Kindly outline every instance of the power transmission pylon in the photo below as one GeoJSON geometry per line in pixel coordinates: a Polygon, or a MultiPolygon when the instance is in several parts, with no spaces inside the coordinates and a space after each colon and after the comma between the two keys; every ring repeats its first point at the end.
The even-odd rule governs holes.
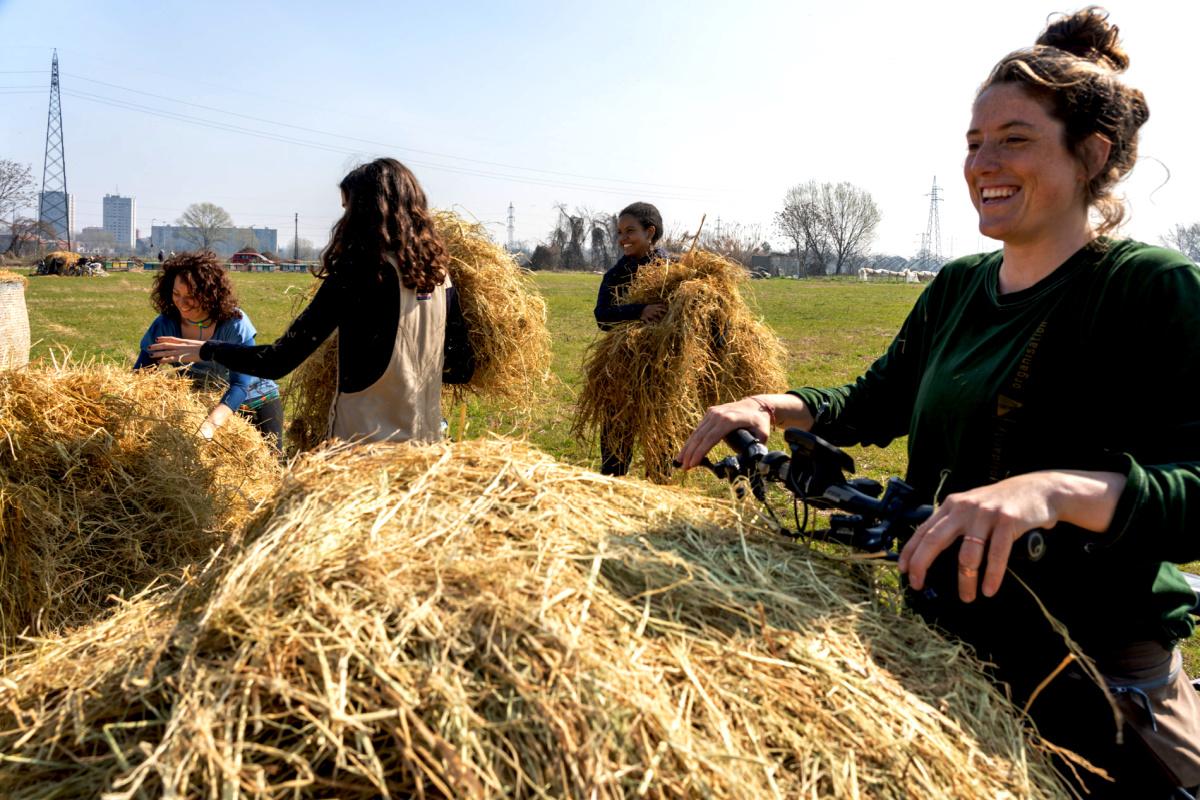
{"type": "Polygon", "coordinates": [[[515,214],[514,207],[511,201],[508,208],[507,227],[507,250],[513,253],[515,245],[515,214]]]}
{"type": "Polygon", "coordinates": [[[941,248],[939,205],[941,201],[941,190],[937,184],[935,175],[931,191],[928,196],[930,200],[929,212],[926,231],[923,237],[921,258],[924,268],[930,270],[939,268],[943,262],[941,248]]]}
{"type": "Polygon", "coordinates": [[[56,49],[53,55],[42,190],[39,205],[39,220],[50,224],[61,238],[66,240],[68,250],[71,250],[71,234],[63,136],[58,60],[56,49]]]}

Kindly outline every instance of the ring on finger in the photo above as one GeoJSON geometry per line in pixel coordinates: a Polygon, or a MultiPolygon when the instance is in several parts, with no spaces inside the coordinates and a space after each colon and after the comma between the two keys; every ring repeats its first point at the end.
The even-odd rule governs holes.
{"type": "Polygon", "coordinates": [[[958,572],[962,575],[969,578],[977,577],[979,573],[977,568],[968,567],[960,564],[958,572]]]}
{"type": "Polygon", "coordinates": [[[982,545],[986,544],[987,539],[983,537],[968,534],[963,536],[964,541],[976,543],[982,545]]]}

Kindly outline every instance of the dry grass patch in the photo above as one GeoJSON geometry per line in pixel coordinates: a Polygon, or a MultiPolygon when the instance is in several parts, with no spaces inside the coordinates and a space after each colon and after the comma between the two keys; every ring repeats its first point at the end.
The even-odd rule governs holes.
{"type": "Polygon", "coordinates": [[[599,476],[510,441],[475,441],[436,446],[384,445],[319,451],[296,463],[271,506],[253,526],[244,551],[179,590],[136,601],[109,620],[8,660],[0,698],[0,795],[11,798],[96,797],[448,797],[463,798],[1052,797],[1059,791],[1043,759],[1029,749],[1015,715],[961,649],[914,620],[874,604],[872,592],[836,564],[795,546],[743,528],[732,506],[674,489],[599,476]]]}
{"type": "Polygon", "coordinates": [[[110,366],[46,366],[0,372],[0,648],[12,645],[18,634],[42,635],[94,618],[112,605],[114,597],[127,597],[208,555],[247,520],[254,505],[274,490],[279,472],[277,462],[257,431],[239,417],[232,418],[211,443],[195,434],[208,409],[185,381],[165,372],[134,372],[110,366]]]}

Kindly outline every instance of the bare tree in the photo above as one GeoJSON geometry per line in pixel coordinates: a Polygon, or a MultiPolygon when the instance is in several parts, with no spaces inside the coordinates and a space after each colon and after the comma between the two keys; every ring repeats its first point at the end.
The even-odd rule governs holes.
{"type": "Polygon", "coordinates": [[[1189,226],[1178,224],[1159,239],[1166,246],[1179,251],[1194,262],[1200,263],[1200,223],[1194,223],[1189,226]]]}
{"type": "Polygon", "coordinates": [[[835,260],[835,272],[840,274],[846,266],[848,271],[864,258],[881,219],[881,212],[868,192],[847,182],[835,184],[822,184],[822,213],[835,260]]]}
{"type": "Polygon", "coordinates": [[[785,195],[783,209],[775,215],[775,228],[793,243],[795,253],[800,261],[802,274],[824,274],[831,248],[821,209],[821,186],[814,181],[792,187],[785,195]]]}
{"type": "Polygon", "coordinates": [[[751,257],[761,251],[762,238],[761,225],[744,225],[734,222],[732,223],[723,223],[719,232],[715,229],[703,231],[699,241],[699,246],[748,267],[751,262],[751,257]]]}
{"type": "Polygon", "coordinates": [[[847,182],[835,184],[810,181],[790,188],[785,196],[783,209],[776,214],[775,224],[780,233],[792,241],[807,273],[824,272],[828,261],[834,262],[835,274],[847,271],[864,258],[881,218],[880,211],[869,193],[847,182]]]}
{"type": "Polygon", "coordinates": [[[0,159],[0,217],[5,218],[10,214],[20,209],[33,206],[35,198],[35,184],[32,176],[31,167],[14,161],[0,159]]]}
{"type": "Polygon", "coordinates": [[[40,241],[58,242],[57,235],[53,224],[32,218],[19,218],[13,221],[11,229],[12,234],[8,248],[6,252],[18,256],[22,255],[27,244],[36,248],[40,241]]]}
{"type": "Polygon", "coordinates": [[[586,219],[582,213],[570,214],[565,204],[560,203],[555,205],[559,213],[552,236],[552,246],[556,246],[560,255],[559,267],[566,270],[581,270],[587,265],[584,255],[584,248],[586,219]]]}
{"type": "Polygon", "coordinates": [[[178,232],[181,237],[195,244],[198,249],[212,250],[216,244],[225,240],[227,235],[224,229],[233,227],[232,217],[222,208],[212,203],[203,202],[190,205],[178,219],[176,224],[184,228],[178,232]]]}
{"type": "Polygon", "coordinates": [[[576,210],[584,217],[589,245],[589,251],[588,255],[593,268],[605,270],[611,266],[616,259],[617,220],[615,215],[607,212],[596,212],[584,208],[576,210]]]}

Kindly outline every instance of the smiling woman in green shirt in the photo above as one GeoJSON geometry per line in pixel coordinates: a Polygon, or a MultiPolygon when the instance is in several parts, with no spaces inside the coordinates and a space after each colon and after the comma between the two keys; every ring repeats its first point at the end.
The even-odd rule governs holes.
{"type": "Polygon", "coordinates": [[[948,263],[920,298],[886,353],[851,385],[753,397],[710,409],[678,456],[690,468],[730,430],[746,427],[764,440],[772,423],[810,430],[838,445],[886,443],[908,435],[908,481],[939,508],[905,543],[900,558],[909,604],[929,621],[972,644],[1021,704],[1033,698],[1029,711],[1047,740],[1078,753],[1109,774],[1111,782],[1082,770],[1080,781],[1093,797],[1177,797],[1200,784],[1200,702],[1182,671],[1176,643],[1191,634],[1194,596],[1174,564],[1200,559],[1200,408],[1191,392],[1200,382],[1200,270],[1179,253],[1109,236],[1124,214],[1112,188],[1136,162],[1138,130],[1150,115],[1143,95],[1116,78],[1129,64],[1105,12],[1090,8],[1051,23],[1034,46],[1002,58],[978,92],[969,126],[964,174],[983,234],[1003,242],[1003,250],[948,263]],[[1056,673],[1069,651],[1037,603],[1039,599],[1097,666],[1124,717],[1121,740],[1105,693],[1074,664],[1056,673]],[[1049,554],[1038,563],[1008,564],[1012,543],[1027,531],[1048,528],[1049,554]]]}

